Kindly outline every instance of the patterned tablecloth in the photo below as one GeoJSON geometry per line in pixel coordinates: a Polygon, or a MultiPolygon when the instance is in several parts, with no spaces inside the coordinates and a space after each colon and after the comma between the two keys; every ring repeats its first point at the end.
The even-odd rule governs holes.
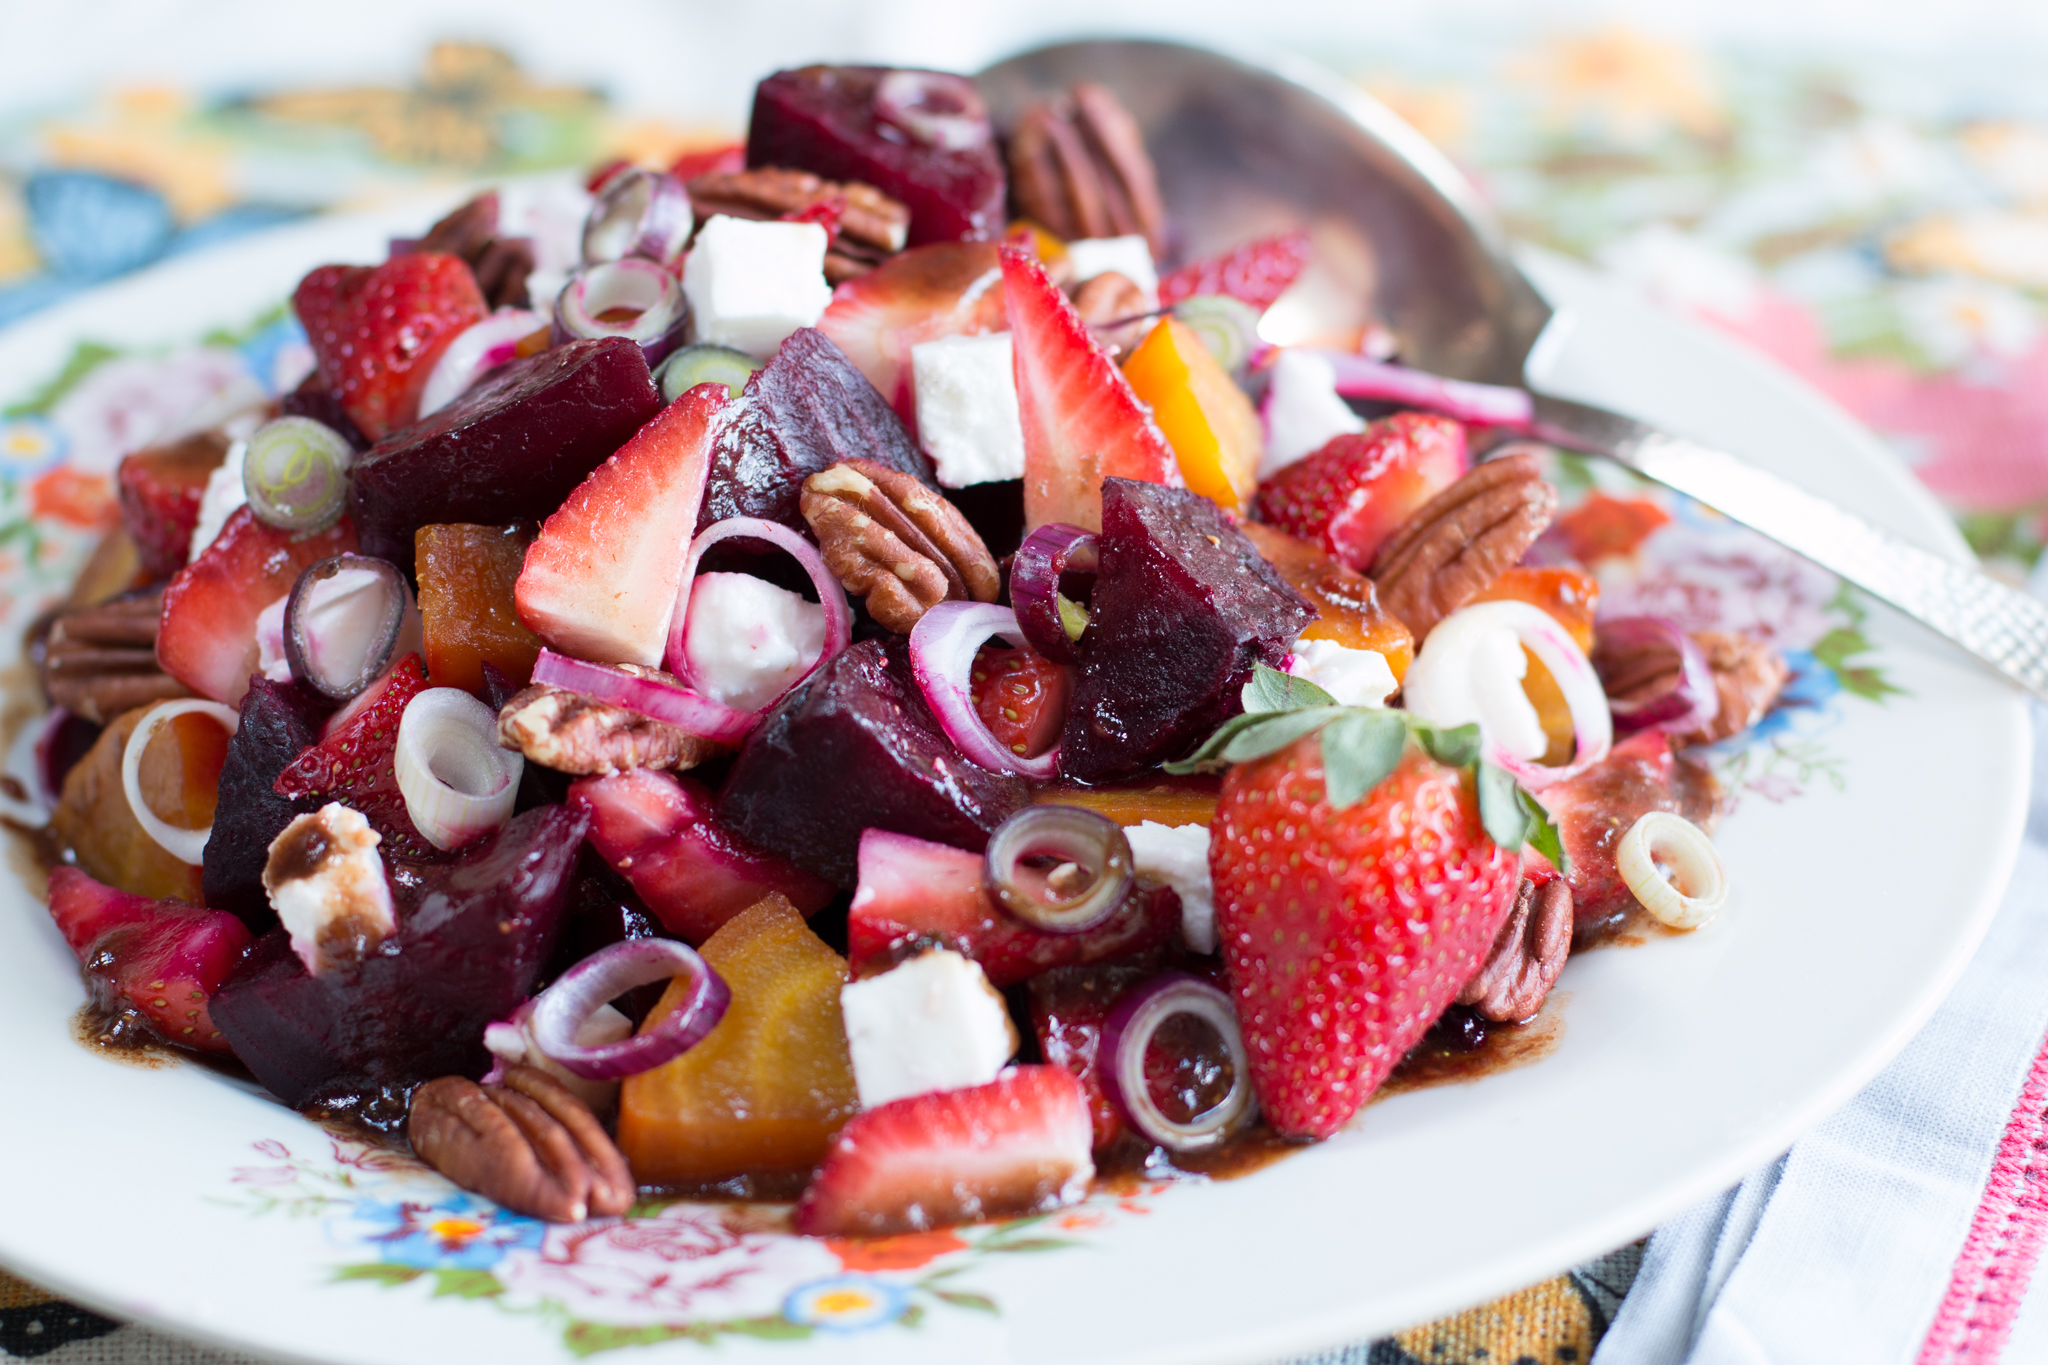
{"type": "MultiPolygon", "coordinates": [[[[1885,438],[1954,512],[1968,538],[1995,567],[2017,578],[2048,542],[2048,103],[2031,82],[1997,76],[2026,66],[1674,43],[1623,25],[1544,32],[1498,26],[1382,37],[1367,56],[1327,44],[1311,51],[1387,101],[1473,172],[1518,237],[1586,259],[1760,348],[1837,400],[1885,438]]],[[[0,110],[0,326],[156,260],[305,215],[430,184],[625,156],[658,164],[720,132],[643,117],[584,87],[541,79],[490,46],[435,45],[406,82],[248,90],[229,96],[163,86],[113,88],[48,108],[0,110]]],[[[1376,1364],[1587,1361],[1635,1273],[1636,1246],[1497,1302],[1325,1359],[1376,1364]]],[[[0,1272],[0,1355],[65,1362],[223,1360],[68,1305],[0,1272]]],[[[55,399],[99,358],[85,347],[47,391],[0,412],[0,468],[43,469],[69,440],[55,399]]],[[[25,481],[37,515],[91,522],[106,494],[57,469],[25,481]]],[[[1857,669],[1835,670],[1853,691],[1857,669]]]]}

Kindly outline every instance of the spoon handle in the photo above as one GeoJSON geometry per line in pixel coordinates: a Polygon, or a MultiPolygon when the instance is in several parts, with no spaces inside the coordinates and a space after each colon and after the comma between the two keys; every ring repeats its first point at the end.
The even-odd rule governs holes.
{"type": "Polygon", "coordinates": [[[1679,438],[1629,418],[1583,404],[1536,395],[1534,433],[1552,444],[1609,458],[1694,499],[1788,547],[1945,636],[2040,697],[2048,700],[2048,604],[1997,582],[1981,572],[1929,552],[1735,456],[1679,438]]]}

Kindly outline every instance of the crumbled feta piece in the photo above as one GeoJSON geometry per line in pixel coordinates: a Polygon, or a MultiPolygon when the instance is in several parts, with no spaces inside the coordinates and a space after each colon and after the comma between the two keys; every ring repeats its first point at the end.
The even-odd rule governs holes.
{"type": "MultiPolygon", "coordinates": [[[[530,1011],[522,1009],[511,1022],[494,1023],[485,1030],[484,1045],[504,1066],[525,1065],[541,1069],[582,1099],[597,1114],[604,1117],[615,1107],[619,1086],[618,1082],[583,1079],[543,1052],[533,1036],[530,1011]]],[[[599,1006],[579,1025],[574,1040],[578,1046],[594,1048],[621,1041],[633,1033],[635,1024],[626,1016],[608,1004],[599,1006]]]]}
{"type": "Polygon", "coordinates": [[[200,509],[190,543],[189,559],[196,560],[220,533],[230,515],[247,502],[243,469],[247,446],[246,440],[237,439],[229,447],[221,465],[210,472],[202,497],[200,509]]]}
{"type": "Polygon", "coordinates": [[[1296,348],[1282,349],[1271,369],[1269,395],[1265,409],[1267,438],[1257,474],[1261,481],[1310,454],[1338,435],[1364,431],[1366,423],[1336,394],[1334,369],[1324,357],[1296,348]]]}
{"type": "Polygon", "coordinates": [[[933,949],[878,976],[846,984],[840,998],[860,1103],[868,1108],[917,1094],[970,1087],[994,1080],[1017,1050],[1018,1039],[1005,1004],[976,963],[952,950],[933,949]]]}
{"type": "Polygon", "coordinates": [[[382,860],[377,850],[381,839],[359,812],[339,803],[329,803],[315,812],[296,817],[270,845],[262,880],[271,904],[290,937],[292,947],[313,975],[354,965],[396,931],[395,914],[382,860]]]}
{"type": "Polygon", "coordinates": [[[256,638],[259,650],[259,671],[268,680],[282,682],[290,680],[291,672],[284,646],[284,622],[290,595],[288,591],[262,610],[256,621],[256,638]]]}
{"type": "Polygon", "coordinates": [[[825,638],[824,608],[778,586],[748,574],[710,573],[697,575],[692,586],[685,627],[684,647],[693,684],[704,694],[742,710],[758,710],[785,692],[822,654],[825,638]]]}
{"type": "Polygon", "coordinates": [[[772,356],[788,334],[818,322],[833,293],[822,272],[828,241],[824,228],[816,223],[761,222],[716,215],[703,227],[684,265],[683,288],[690,304],[697,341],[733,347],[760,357],[772,356]]]}
{"type": "Polygon", "coordinates": [[[935,462],[939,483],[951,488],[1024,476],[1024,443],[1014,374],[1012,341],[1008,332],[978,336],[950,336],[912,346],[919,441],[935,462]]]}
{"type": "Polygon", "coordinates": [[[1315,684],[1331,695],[1340,706],[1381,707],[1399,686],[1384,655],[1376,651],[1355,649],[1327,640],[1299,640],[1293,645],[1288,672],[1315,684]]]}
{"type": "Polygon", "coordinates": [[[1068,259],[1073,270],[1073,281],[1077,285],[1097,275],[1113,271],[1122,274],[1148,295],[1156,297],[1158,289],[1157,270],[1146,238],[1140,234],[1116,237],[1075,240],[1067,244],[1068,259]]]}
{"type": "Polygon", "coordinates": [[[1217,950],[1213,893],[1209,865],[1210,831],[1204,824],[1170,826],[1150,820],[1123,829],[1131,849],[1137,874],[1170,885],[1180,897],[1182,908],[1182,938],[1192,950],[1206,955],[1217,950]]]}

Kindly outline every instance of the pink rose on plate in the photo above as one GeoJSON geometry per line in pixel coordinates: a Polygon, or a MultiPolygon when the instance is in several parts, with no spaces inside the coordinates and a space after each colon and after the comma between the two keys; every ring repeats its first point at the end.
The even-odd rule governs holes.
{"type": "Polygon", "coordinates": [[[512,1251],[494,1272],[513,1294],[553,1301],[578,1319],[630,1326],[727,1320],[776,1315],[792,1287],[839,1271],[838,1261],[823,1244],[803,1237],[737,1230],[722,1209],[679,1203],[650,1218],[602,1221],[550,1229],[539,1249],[512,1251]]]}
{"type": "Polygon", "coordinates": [[[1652,615],[1672,618],[1688,631],[1710,630],[1747,633],[1788,651],[1809,648],[1837,624],[1827,608],[1839,591],[1836,577],[1770,541],[1732,525],[1699,526],[1675,521],[1652,535],[1633,558],[1612,557],[1599,564],[1602,617],[1652,615]]]}
{"type": "Polygon", "coordinates": [[[145,446],[211,427],[234,415],[266,403],[269,397],[237,352],[212,348],[192,348],[157,357],[138,356],[109,360],[94,368],[53,407],[49,418],[67,437],[69,464],[83,473],[110,474],[123,456],[145,446]]]}

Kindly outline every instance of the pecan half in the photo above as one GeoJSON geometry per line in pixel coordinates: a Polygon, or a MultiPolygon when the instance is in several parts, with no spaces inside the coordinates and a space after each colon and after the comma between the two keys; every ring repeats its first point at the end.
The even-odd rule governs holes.
{"type": "Polygon", "coordinates": [[[155,645],[162,607],[163,587],[100,604],[63,611],[56,616],[41,647],[40,667],[44,689],[52,702],[99,724],[106,724],[128,710],[160,700],[191,696],[189,689],[158,667],[155,645]]]}
{"type": "Polygon", "coordinates": [[[1079,83],[1062,95],[1026,108],[1011,133],[1008,156],[1012,194],[1021,213],[1066,240],[1134,235],[1145,236],[1155,256],[1163,252],[1165,215],[1155,169],[1137,121],[1108,89],[1091,83],[1079,83]]]}
{"type": "Polygon", "coordinates": [[[417,250],[455,255],[470,266],[481,293],[492,308],[528,306],[527,280],[535,266],[535,252],[530,239],[497,236],[500,206],[497,193],[491,190],[472,199],[434,224],[419,240],[417,250]]]}
{"type": "Polygon", "coordinates": [[[1457,1003],[1471,1007],[1484,1018],[1501,1022],[1521,1021],[1535,1015],[1559,977],[1570,950],[1573,930],[1572,897],[1567,883],[1559,877],[1539,885],[1525,878],[1520,884],[1512,912],[1500,928],[1485,963],[1458,994],[1457,1003]]]}
{"type": "Polygon", "coordinates": [[[505,1069],[502,1084],[482,1085],[455,1075],[423,1084],[412,1099],[407,1135],[419,1157],[456,1184],[516,1212],[556,1222],[578,1222],[586,1217],[624,1214],[638,1192],[630,1168],[591,1110],[564,1086],[536,1068],[519,1065],[505,1069]]]}
{"type": "Polygon", "coordinates": [[[1157,322],[1153,300],[1133,281],[1119,272],[1107,271],[1083,281],[1072,293],[1075,310],[1112,357],[1137,345],[1157,322]]]}
{"type": "Polygon", "coordinates": [[[1479,465],[1417,509],[1379,549],[1372,571],[1383,605],[1410,628],[1419,646],[1436,623],[1484,591],[1502,572],[1516,564],[1551,521],[1557,502],[1556,492],[1542,477],[1536,458],[1519,452],[1479,465]]]}
{"type": "Polygon", "coordinates": [[[733,172],[711,172],[686,183],[699,224],[717,214],[755,220],[783,218],[835,199],[842,205],[837,232],[828,250],[824,268],[829,283],[837,284],[874,268],[882,259],[904,249],[911,214],[903,203],[864,182],[833,182],[801,170],[761,166],[733,172]]]}
{"type": "Polygon", "coordinates": [[[1714,719],[1700,729],[1674,738],[1675,747],[1715,743],[1743,732],[1761,720],[1777,699],[1789,677],[1789,668],[1780,654],[1768,645],[1740,634],[1719,632],[1694,632],[1691,638],[1700,648],[1713,675],[1721,706],[1714,719]]]}
{"type": "Polygon", "coordinates": [[[501,710],[499,720],[500,743],[523,753],[529,760],[555,770],[578,775],[606,775],[633,768],[688,769],[723,751],[724,746],[674,726],[566,689],[542,684],[528,687],[512,697],[501,710]]]}
{"type": "Polygon", "coordinates": [[[994,602],[1000,587],[1000,572],[977,532],[957,508],[915,478],[870,460],[843,461],[804,480],[800,511],[818,539],[825,563],[851,594],[865,597],[869,615],[888,630],[907,635],[927,609],[949,599],[994,602]]]}

